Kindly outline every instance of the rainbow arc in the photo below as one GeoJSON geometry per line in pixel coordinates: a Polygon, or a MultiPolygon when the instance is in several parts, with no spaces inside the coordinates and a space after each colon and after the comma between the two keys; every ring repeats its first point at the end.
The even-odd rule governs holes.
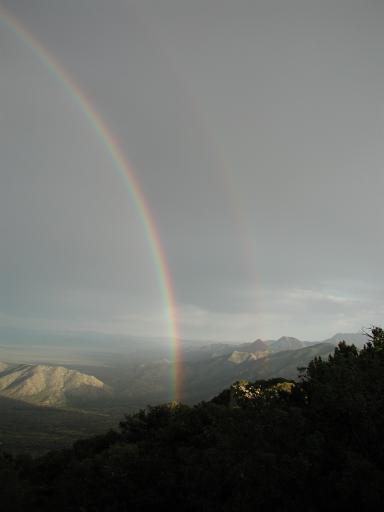
{"type": "Polygon", "coordinates": [[[174,361],[172,380],[174,400],[180,401],[181,395],[180,341],[177,319],[177,311],[171,275],[165,253],[154,217],[134,171],[117,138],[85,92],[51,52],[16,18],[0,5],[0,20],[25,43],[44,64],[49,71],[64,88],[93,128],[95,134],[107,150],[117,172],[126,182],[130,197],[137,210],[156,269],[159,284],[163,299],[168,328],[168,335],[172,341],[174,361]]]}

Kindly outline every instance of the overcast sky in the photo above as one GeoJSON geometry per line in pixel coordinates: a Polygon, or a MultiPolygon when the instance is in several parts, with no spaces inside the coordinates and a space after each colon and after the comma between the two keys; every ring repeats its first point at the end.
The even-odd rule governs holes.
{"type": "MultiPolygon", "coordinates": [[[[384,2],[378,0],[3,0],[1,2],[55,57],[79,85],[117,135],[152,209],[172,274],[182,337],[206,340],[248,340],[288,335],[321,340],[339,331],[356,331],[376,323],[383,325],[384,271],[383,205],[384,121],[384,2]]],[[[0,323],[5,326],[58,330],[87,330],[150,336],[165,336],[164,306],[154,263],[138,213],[106,150],[66,89],[20,37],[0,22],[0,323]]]]}

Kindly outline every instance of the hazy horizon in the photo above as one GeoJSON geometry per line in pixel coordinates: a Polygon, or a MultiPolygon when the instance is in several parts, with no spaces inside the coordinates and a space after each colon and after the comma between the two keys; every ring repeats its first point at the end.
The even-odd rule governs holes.
{"type": "Polygon", "coordinates": [[[65,70],[116,136],[133,169],[154,218],[172,279],[181,338],[208,341],[275,339],[285,335],[307,340],[324,340],[338,332],[356,332],[382,322],[384,292],[382,262],[384,254],[382,196],[384,40],[382,21],[384,4],[376,1],[338,0],[257,0],[253,2],[221,0],[81,0],[0,0],[18,26],[11,28],[0,14],[0,153],[0,328],[60,333],[66,331],[163,338],[168,336],[165,300],[159,281],[158,259],[149,243],[127,181],[119,175],[105,145],[72,94],[22,35],[22,25],[65,70]]]}
{"type": "MultiPolygon", "coordinates": [[[[15,343],[20,346],[31,344],[31,346],[63,347],[68,341],[71,346],[77,345],[81,348],[87,346],[91,349],[91,346],[105,348],[105,342],[111,346],[123,348],[125,345],[129,349],[129,342],[141,343],[144,349],[146,341],[148,346],[151,344],[168,346],[172,353],[172,338],[164,336],[147,336],[131,335],[128,333],[119,333],[103,331],[75,330],[70,329],[64,330],[54,330],[25,327],[26,328],[14,327],[0,326],[0,347],[6,347],[8,343],[15,343]]],[[[187,338],[183,337],[179,338],[179,343],[197,347],[205,344],[238,344],[251,343],[258,339],[265,341],[273,341],[282,338],[295,338],[301,341],[316,342],[321,342],[326,341],[338,335],[364,335],[374,326],[365,326],[358,331],[350,332],[330,332],[327,336],[320,338],[299,337],[291,333],[282,334],[273,338],[269,337],[259,338],[253,337],[245,338],[240,337],[231,339],[217,338],[187,338]]]]}

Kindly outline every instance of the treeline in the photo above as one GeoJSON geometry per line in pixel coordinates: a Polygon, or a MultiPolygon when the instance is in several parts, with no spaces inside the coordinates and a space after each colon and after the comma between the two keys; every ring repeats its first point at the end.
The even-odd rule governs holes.
{"type": "Polygon", "coordinates": [[[161,510],[200,511],[271,511],[380,510],[384,502],[384,331],[375,327],[368,336],[367,345],[360,351],[342,341],[328,359],[314,358],[297,383],[277,379],[252,383],[239,382],[211,401],[191,407],[175,403],[151,408],[125,418],[118,431],[76,442],[71,449],[53,452],[36,459],[2,454],[0,460],[1,507],[6,511],[42,511],[115,512],[161,510]]]}

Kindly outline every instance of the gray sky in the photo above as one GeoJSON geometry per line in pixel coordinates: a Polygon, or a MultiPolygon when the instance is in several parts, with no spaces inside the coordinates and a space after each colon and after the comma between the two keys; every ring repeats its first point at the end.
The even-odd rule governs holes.
{"type": "MultiPolygon", "coordinates": [[[[384,3],[378,0],[252,0],[4,0],[0,1],[54,55],[79,84],[118,137],[132,165],[153,212],[172,273],[182,337],[239,341],[288,335],[311,339],[325,338],[337,331],[355,331],[383,321],[383,241],[384,30],[384,3]]],[[[19,36],[0,23],[0,214],[1,246],[0,271],[0,324],[25,328],[83,330],[157,336],[166,335],[162,298],[153,261],[136,209],[105,148],[66,90],[19,36]]]]}

